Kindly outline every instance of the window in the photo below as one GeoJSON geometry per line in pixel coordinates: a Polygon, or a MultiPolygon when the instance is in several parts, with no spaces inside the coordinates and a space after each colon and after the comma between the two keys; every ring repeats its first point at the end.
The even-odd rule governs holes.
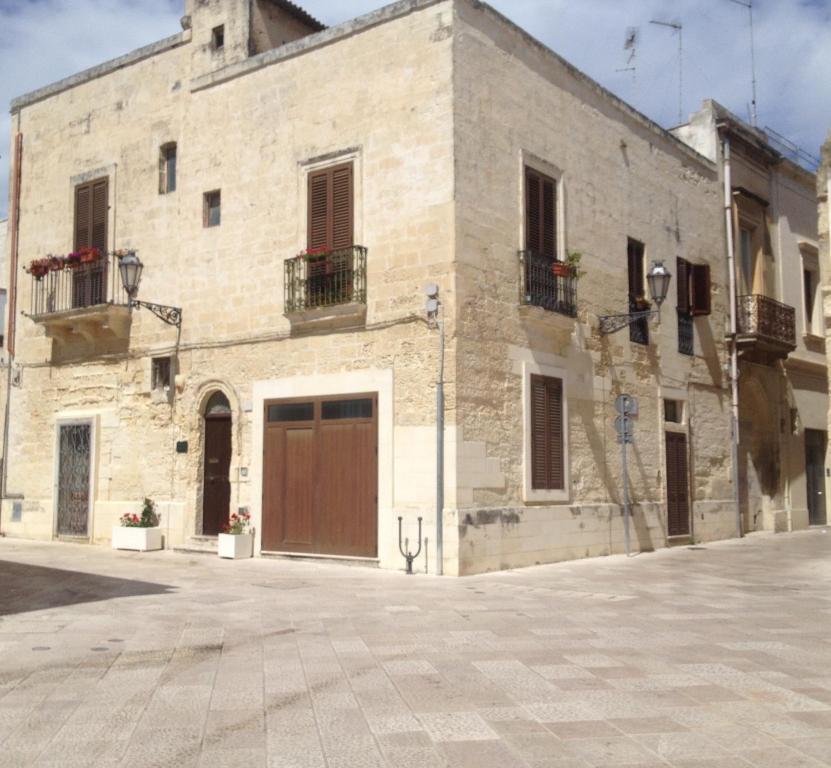
{"type": "MultiPolygon", "coordinates": [[[[628,301],[628,311],[631,313],[643,311],[648,307],[645,296],[645,248],[644,244],[629,237],[627,245],[628,301]]],[[[644,345],[649,345],[649,337],[648,318],[642,318],[629,324],[630,341],[644,345]]]]}
{"type": "Polygon", "coordinates": [[[157,358],[153,358],[151,362],[151,389],[155,392],[169,392],[171,383],[171,371],[172,369],[170,357],[161,357],[157,358]]]}
{"type": "Polygon", "coordinates": [[[308,219],[307,244],[309,251],[329,252],[349,248],[354,245],[354,219],[353,168],[352,163],[311,172],[308,177],[308,219]]]}
{"type": "Polygon", "coordinates": [[[159,193],[164,194],[173,193],[176,189],[177,147],[175,141],[164,145],[160,148],[159,167],[159,193]]]}
{"type": "Polygon", "coordinates": [[[221,194],[219,190],[204,193],[203,206],[203,227],[212,227],[219,226],[221,221],[221,194]]]}
{"type": "Polygon", "coordinates": [[[525,168],[525,249],[535,254],[553,260],[557,258],[557,181],[529,167],[525,168]]]}
{"type": "Polygon", "coordinates": [[[214,50],[221,50],[224,46],[224,25],[220,25],[212,28],[212,46],[214,50]]]}
{"type": "Polygon", "coordinates": [[[268,422],[289,422],[314,421],[314,402],[308,402],[306,403],[291,403],[268,406],[268,422]]]}
{"type": "Polygon", "coordinates": [[[563,384],[561,379],[547,376],[532,375],[530,404],[531,416],[531,486],[533,490],[563,490],[565,486],[563,428],[563,384]]]}
{"type": "Polygon", "coordinates": [[[324,401],[322,405],[321,419],[328,420],[371,419],[373,414],[373,399],[363,398],[361,399],[356,399],[336,401],[324,401]]]}
{"type": "MultiPolygon", "coordinates": [[[[815,257],[811,266],[803,267],[803,293],[805,320],[805,335],[822,336],[822,322],[818,312],[819,306],[819,291],[820,285],[817,261],[815,257]],[[817,268],[813,268],[815,264],[817,268]]],[[[807,263],[807,258],[803,257],[807,263]]]]}
{"type": "Polygon", "coordinates": [[[753,241],[753,234],[752,230],[746,227],[740,227],[740,234],[739,262],[740,274],[740,280],[741,284],[740,291],[745,294],[753,293],[754,264],[753,241]]]}
{"type": "MultiPolygon", "coordinates": [[[[108,251],[108,179],[104,178],[75,186],[74,234],[74,248],[76,252],[86,248],[96,248],[103,256],[108,251]]],[[[106,299],[107,271],[107,259],[103,258],[98,261],[83,265],[72,272],[72,299],[74,308],[86,307],[104,303],[106,299]]]]}
{"type": "Polygon", "coordinates": [[[688,355],[694,355],[694,327],[692,319],[697,316],[703,316],[711,314],[711,294],[710,267],[706,264],[693,264],[682,258],[678,258],[676,263],[677,271],[677,303],[679,346],[679,352],[688,355]]]}
{"type": "Polygon", "coordinates": [[[683,424],[684,420],[684,403],[681,401],[669,399],[664,399],[664,419],[666,423],[683,424]]]}

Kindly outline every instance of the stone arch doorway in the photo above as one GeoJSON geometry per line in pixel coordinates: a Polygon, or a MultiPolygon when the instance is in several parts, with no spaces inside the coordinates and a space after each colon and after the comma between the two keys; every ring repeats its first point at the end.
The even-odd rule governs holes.
{"type": "Polygon", "coordinates": [[[202,536],[217,536],[228,523],[230,511],[230,469],[232,450],[232,411],[227,397],[221,391],[217,391],[208,398],[204,413],[203,485],[202,504],[202,536]]]}

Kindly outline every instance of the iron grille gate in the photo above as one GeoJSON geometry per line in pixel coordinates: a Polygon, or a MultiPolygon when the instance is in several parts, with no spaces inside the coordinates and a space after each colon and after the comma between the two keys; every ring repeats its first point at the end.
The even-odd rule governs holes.
{"type": "Polygon", "coordinates": [[[91,426],[87,424],[60,425],[59,445],[57,533],[64,536],[88,536],[91,445],[91,426]]]}

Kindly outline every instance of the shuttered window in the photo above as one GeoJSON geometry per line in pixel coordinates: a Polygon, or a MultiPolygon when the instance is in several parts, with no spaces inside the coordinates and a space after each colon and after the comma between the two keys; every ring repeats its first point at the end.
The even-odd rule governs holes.
{"type": "Polygon", "coordinates": [[[330,251],[350,248],[354,243],[354,206],[353,183],[353,166],[351,163],[310,173],[308,179],[308,223],[307,246],[310,251],[330,251]]]}
{"type": "Polygon", "coordinates": [[[553,260],[557,255],[557,233],[556,229],[557,187],[556,181],[530,168],[525,167],[526,195],[525,213],[526,221],[526,250],[553,260]]]}
{"type": "Polygon", "coordinates": [[[694,316],[705,316],[711,314],[711,290],[710,267],[708,264],[696,264],[691,266],[690,284],[691,282],[691,297],[690,302],[691,314],[694,316]]]}
{"type": "Polygon", "coordinates": [[[103,253],[107,251],[108,195],[108,179],[104,178],[76,186],[75,194],[74,250],[92,247],[99,249],[103,253]]]}
{"type": "Polygon", "coordinates": [[[564,490],[563,403],[563,385],[561,379],[536,375],[531,375],[531,441],[532,489],[537,490],[545,489],[564,490]]]}
{"type": "Polygon", "coordinates": [[[690,311],[690,268],[692,265],[686,260],[681,258],[677,258],[677,307],[679,314],[689,315],[690,311]]]}

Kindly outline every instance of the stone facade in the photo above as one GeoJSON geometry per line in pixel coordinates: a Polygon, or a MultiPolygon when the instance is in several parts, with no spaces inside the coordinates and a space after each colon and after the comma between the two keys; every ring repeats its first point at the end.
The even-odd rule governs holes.
{"type": "MultiPolygon", "coordinates": [[[[826,352],[828,356],[828,364],[831,368],[831,344],[828,344],[828,338],[831,333],[831,210],[828,205],[831,194],[831,131],[828,138],[821,150],[821,161],[817,179],[818,221],[819,261],[826,269],[822,292],[823,302],[823,315],[825,320],[826,342],[826,352]]],[[[831,434],[831,403],[830,401],[828,416],[828,430],[831,434]]]]}
{"type": "Polygon", "coordinates": [[[22,495],[22,514],[12,522],[10,500],[4,500],[0,525],[7,535],[47,539],[56,535],[57,429],[75,421],[89,422],[94,439],[89,540],[105,543],[115,520],[147,496],[157,501],[167,546],[181,546],[201,531],[205,406],[215,391],[224,393],[232,409],[231,509],[250,508],[261,548],[264,404],[272,399],[372,392],[378,394],[378,560],[382,568],[399,568],[397,517],[412,539],[420,515],[428,541],[417,568],[435,571],[435,383],[439,360],[437,331],[425,321],[423,285],[438,284],[446,333],[444,573],[461,574],[623,551],[620,447],[615,440],[615,396],[626,392],[640,401],[630,462],[634,548],[667,546],[665,433],[674,431],[687,437],[692,540],[727,538],[733,530],[728,383],[724,373],[727,305],[721,189],[717,165],[621,102],[487,6],[470,0],[404,1],[335,28],[308,32],[263,13],[268,2],[215,0],[188,4],[183,33],[13,102],[13,131],[23,135],[18,308],[28,312],[35,284],[22,269],[32,258],[73,248],[73,194],[79,182],[109,177],[109,247],[138,249],[145,266],[139,298],[183,308],[181,335],[145,310],[108,314],[96,333],[23,317],[16,332],[22,385],[12,391],[8,493],[22,495]],[[306,248],[307,172],[346,161],[354,165],[354,241],[367,247],[367,298],[363,314],[299,323],[285,317],[283,261],[306,248]],[[680,354],[675,281],[647,346],[631,342],[627,331],[601,336],[597,317],[627,312],[627,238],[645,243],[647,260],[663,260],[674,274],[676,258],[712,267],[711,312],[693,320],[694,354],[680,354]],[[524,170],[528,166],[557,180],[559,254],[582,253],[576,317],[521,303],[519,255],[524,243],[524,170]],[[536,373],[563,380],[566,487],[542,494],[529,487],[529,380],[536,373]],[[159,195],[159,147],[177,142],[176,192],[159,195]],[[172,355],[175,377],[169,393],[152,390],[151,358],[172,355]],[[203,194],[221,189],[221,226],[203,227],[203,194]],[[680,404],[678,422],[664,419],[664,400],[680,404]],[[218,51],[211,36],[221,24],[225,41],[218,51]]]}
{"type": "Polygon", "coordinates": [[[831,488],[826,476],[828,385],[821,289],[827,278],[828,260],[819,257],[814,174],[780,154],[761,131],[745,123],[716,102],[708,101],[677,134],[724,169],[723,138],[730,141],[736,274],[740,321],[739,336],[739,463],[742,514],[744,531],[781,531],[806,529],[810,521],[809,506],[818,505],[814,510],[815,519],[823,520],[824,499],[831,488]],[[793,334],[793,345],[769,339],[787,329],[741,328],[742,302],[763,296],[766,304],[759,304],[761,323],[767,310],[789,313],[787,333],[793,334]],[[819,451],[813,442],[826,446],[819,451]]]}

